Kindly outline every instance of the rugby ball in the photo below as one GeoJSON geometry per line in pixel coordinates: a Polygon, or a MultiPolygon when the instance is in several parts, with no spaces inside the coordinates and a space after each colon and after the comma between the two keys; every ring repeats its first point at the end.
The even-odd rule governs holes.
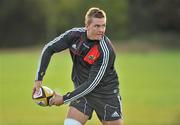
{"type": "Polygon", "coordinates": [[[48,87],[46,86],[41,86],[39,93],[34,94],[33,97],[32,97],[35,103],[41,106],[45,106],[43,107],[48,106],[49,106],[49,102],[50,100],[54,95],[54,91],[48,87]]]}

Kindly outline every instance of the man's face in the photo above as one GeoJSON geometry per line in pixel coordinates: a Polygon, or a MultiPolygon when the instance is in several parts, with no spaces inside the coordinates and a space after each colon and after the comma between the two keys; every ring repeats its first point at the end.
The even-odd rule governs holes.
{"type": "Polygon", "coordinates": [[[105,32],[106,28],[106,19],[104,18],[92,18],[91,21],[91,23],[86,25],[87,33],[87,37],[92,40],[100,40],[103,36],[105,32]]]}

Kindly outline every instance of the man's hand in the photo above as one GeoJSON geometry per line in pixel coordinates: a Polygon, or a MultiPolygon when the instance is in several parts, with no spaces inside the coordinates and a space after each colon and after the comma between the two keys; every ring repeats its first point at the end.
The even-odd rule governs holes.
{"type": "Polygon", "coordinates": [[[39,92],[41,87],[42,81],[40,81],[36,80],[34,84],[33,90],[32,91],[32,95],[40,93],[39,92]]]}
{"type": "Polygon", "coordinates": [[[55,92],[54,96],[50,99],[49,104],[50,106],[54,105],[59,106],[63,104],[64,104],[63,97],[64,96],[62,96],[56,92],[55,92]]]}

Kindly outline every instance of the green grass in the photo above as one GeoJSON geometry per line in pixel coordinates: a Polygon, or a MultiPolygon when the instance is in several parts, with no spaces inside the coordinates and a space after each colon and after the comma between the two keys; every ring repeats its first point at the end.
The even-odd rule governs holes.
{"type": "MultiPolygon", "coordinates": [[[[154,53],[117,53],[116,68],[119,75],[121,90],[120,92],[123,98],[123,108],[125,125],[180,125],[180,91],[179,93],[180,85],[180,52],[158,52],[154,53]]],[[[34,83],[38,60],[40,52],[32,50],[33,51],[6,51],[0,52],[0,125],[63,125],[63,121],[66,115],[68,106],[64,105],[60,107],[42,107],[38,106],[32,101],[31,96],[32,87],[34,83]]],[[[71,74],[71,68],[72,68],[70,56],[66,53],[61,53],[53,56],[44,80],[44,84],[57,91],[63,94],[74,89],[70,78],[71,74]]],[[[100,123],[95,114],[91,121],[88,121],[87,125],[99,125],[100,123]]]]}

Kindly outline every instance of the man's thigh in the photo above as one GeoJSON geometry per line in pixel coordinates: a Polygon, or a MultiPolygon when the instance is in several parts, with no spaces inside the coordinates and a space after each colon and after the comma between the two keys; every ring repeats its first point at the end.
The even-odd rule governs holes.
{"type": "Polygon", "coordinates": [[[92,108],[88,103],[87,99],[85,97],[81,97],[83,98],[80,98],[70,103],[70,108],[68,113],[67,118],[71,118],[76,120],[82,123],[83,124],[85,124],[87,120],[91,118],[92,116],[93,110],[92,108]]]}
{"type": "Polygon", "coordinates": [[[90,117],[86,115],[75,108],[71,106],[70,106],[67,116],[67,118],[73,119],[79,122],[83,125],[86,123],[89,118],[90,117]]]}
{"type": "Polygon", "coordinates": [[[117,120],[111,121],[101,121],[103,125],[123,125],[123,120],[121,119],[117,120]]]}

